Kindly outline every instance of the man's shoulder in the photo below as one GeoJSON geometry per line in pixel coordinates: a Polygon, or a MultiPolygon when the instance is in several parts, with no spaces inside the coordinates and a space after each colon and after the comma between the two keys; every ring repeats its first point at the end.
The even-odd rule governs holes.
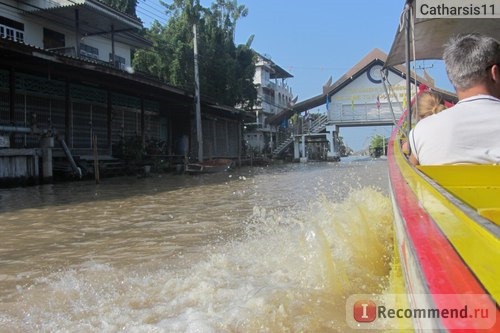
{"type": "Polygon", "coordinates": [[[447,128],[457,119],[456,114],[452,114],[453,110],[452,111],[453,107],[451,107],[431,116],[425,118],[421,120],[415,125],[414,129],[415,133],[419,133],[418,135],[424,132],[433,131],[431,132],[439,131],[443,128],[447,128]]]}
{"type": "Polygon", "coordinates": [[[487,95],[476,95],[462,100],[449,109],[465,109],[465,110],[478,108],[485,109],[485,108],[489,110],[492,109],[496,110],[500,109],[500,99],[493,96],[487,95]]]}
{"type": "Polygon", "coordinates": [[[452,106],[452,107],[445,109],[440,112],[430,116],[426,117],[418,122],[417,125],[421,125],[438,123],[442,123],[444,118],[445,119],[450,118],[455,118],[455,116],[452,111],[457,111],[456,106],[452,106]]]}
{"type": "Polygon", "coordinates": [[[493,97],[491,98],[480,98],[463,100],[455,105],[444,110],[434,115],[424,118],[417,123],[415,127],[416,132],[440,131],[448,129],[453,125],[471,122],[476,122],[481,119],[496,122],[498,118],[500,121],[500,100],[493,97]]]}

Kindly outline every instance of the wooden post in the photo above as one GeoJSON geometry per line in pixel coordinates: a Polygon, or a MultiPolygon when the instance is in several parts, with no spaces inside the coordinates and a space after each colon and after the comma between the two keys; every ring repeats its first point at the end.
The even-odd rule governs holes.
{"type": "Polygon", "coordinates": [[[217,119],[213,119],[212,122],[212,128],[213,136],[209,142],[209,159],[212,159],[214,154],[216,157],[221,154],[217,154],[218,150],[217,143],[217,127],[216,125],[217,119]]]}
{"type": "Polygon", "coordinates": [[[231,156],[230,153],[230,144],[229,131],[228,126],[229,128],[229,120],[225,120],[225,144],[225,153],[227,156],[231,156]]]}
{"type": "Polygon", "coordinates": [[[108,148],[112,155],[112,94],[109,88],[107,91],[107,142],[108,148]]]}
{"type": "Polygon", "coordinates": [[[10,101],[9,108],[9,114],[10,122],[14,124],[15,116],[15,105],[16,99],[15,101],[16,93],[16,89],[15,71],[13,67],[9,67],[9,97],[10,101]]]}
{"type": "Polygon", "coordinates": [[[242,161],[241,159],[242,151],[242,146],[243,142],[242,131],[242,121],[240,122],[239,120],[242,119],[241,114],[238,118],[237,126],[238,128],[238,145],[237,149],[238,153],[238,164],[241,168],[242,161]]]}
{"type": "Polygon", "coordinates": [[[193,39],[194,47],[194,64],[195,86],[195,93],[196,115],[196,126],[198,149],[198,161],[203,163],[203,146],[202,125],[200,103],[199,75],[198,70],[198,57],[197,34],[197,28],[195,23],[193,29],[194,41],[193,39]]]}
{"type": "MultiPolygon", "coordinates": [[[[15,124],[15,117],[16,95],[16,84],[15,71],[13,67],[9,67],[9,98],[10,102],[9,107],[9,119],[11,124],[15,124]]],[[[15,138],[15,132],[12,132],[9,137],[10,145],[11,148],[16,147],[15,138]]]]}
{"type": "Polygon", "coordinates": [[[146,143],[145,140],[145,115],[144,98],[141,98],[140,101],[140,121],[141,123],[140,128],[140,132],[142,144],[142,145],[144,148],[146,143]]]}
{"type": "Polygon", "coordinates": [[[75,9],[75,47],[76,57],[80,57],[80,29],[79,10],[77,9],[75,9]]]}
{"type": "Polygon", "coordinates": [[[52,149],[54,146],[54,137],[47,137],[42,139],[40,143],[43,154],[42,164],[43,178],[44,183],[51,183],[53,180],[53,176],[52,149]]]}
{"type": "Polygon", "coordinates": [[[70,88],[70,84],[68,79],[66,77],[65,86],[65,116],[64,121],[65,131],[64,135],[65,141],[70,143],[73,141],[71,140],[70,139],[70,119],[71,103],[70,88]]]}
{"type": "Polygon", "coordinates": [[[93,146],[94,164],[94,168],[95,178],[96,184],[99,184],[100,180],[99,167],[98,155],[97,142],[97,136],[95,133],[93,136],[93,146]]]}
{"type": "Polygon", "coordinates": [[[114,68],[116,66],[115,55],[115,38],[114,40],[115,34],[114,30],[114,26],[112,23],[111,28],[111,48],[112,58],[111,63],[114,68]]]}
{"type": "Polygon", "coordinates": [[[40,180],[39,169],[39,157],[36,150],[34,150],[33,157],[34,179],[34,183],[37,184],[38,184],[40,180]]]}

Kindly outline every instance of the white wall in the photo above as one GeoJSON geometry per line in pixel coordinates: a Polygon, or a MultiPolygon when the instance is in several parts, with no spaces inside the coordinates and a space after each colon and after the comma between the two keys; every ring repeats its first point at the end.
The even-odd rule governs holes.
{"type": "Polygon", "coordinates": [[[260,132],[254,132],[246,134],[245,135],[245,141],[246,141],[249,148],[252,148],[256,149],[260,151],[265,148],[264,147],[264,138],[262,133],[260,132]]]}
{"type": "Polygon", "coordinates": [[[268,84],[269,80],[269,74],[265,69],[265,68],[261,66],[257,66],[256,69],[254,77],[254,83],[256,84],[260,84],[264,86],[268,84]]]}
{"type": "MultiPolygon", "coordinates": [[[[18,1],[7,0],[3,0],[8,6],[0,4],[0,15],[19,22],[24,23],[24,43],[29,44],[43,49],[43,28],[47,28],[56,31],[65,35],[65,47],[76,47],[75,31],[62,27],[55,22],[51,22],[35,16],[30,16],[22,15],[20,11],[10,6],[19,6],[18,1]]],[[[111,41],[110,37],[96,36],[82,38],[81,42],[88,45],[99,49],[99,60],[106,62],[110,61],[109,56],[112,49],[111,41]]],[[[115,41],[115,54],[125,59],[125,66],[130,66],[130,59],[131,47],[125,44],[121,43],[115,41]]],[[[49,2],[44,0],[39,5],[45,4],[46,7],[49,2]]],[[[59,2],[67,4],[67,0],[56,0],[59,2]]]]}
{"type": "MultiPolygon", "coordinates": [[[[368,76],[368,72],[364,72],[335,94],[331,96],[328,112],[329,120],[336,122],[346,121],[391,119],[393,118],[385,91],[383,83],[375,83],[369,80],[368,76]],[[377,97],[380,104],[377,106],[377,97]]],[[[391,99],[396,119],[402,114],[402,110],[401,106],[405,106],[406,100],[406,81],[401,76],[389,71],[388,80],[392,84],[391,99]]]]}

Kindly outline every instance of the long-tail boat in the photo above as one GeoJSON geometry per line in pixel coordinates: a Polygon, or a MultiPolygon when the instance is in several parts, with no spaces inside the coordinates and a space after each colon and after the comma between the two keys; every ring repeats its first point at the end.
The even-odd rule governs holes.
{"type": "MultiPolygon", "coordinates": [[[[431,328],[438,331],[467,332],[481,331],[500,332],[499,304],[500,300],[500,165],[463,165],[417,166],[411,165],[402,150],[401,144],[411,126],[411,116],[408,111],[400,120],[392,134],[388,148],[388,161],[390,184],[394,213],[395,244],[401,264],[409,306],[414,309],[431,308],[445,310],[451,306],[467,306],[466,317],[441,316],[437,318],[412,318],[413,327],[417,331],[431,328]],[[473,311],[479,309],[489,309],[488,318],[479,317],[473,311]]],[[[469,18],[458,17],[452,18],[418,18],[417,13],[419,1],[406,0],[401,21],[406,22],[405,27],[398,29],[385,66],[406,64],[408,81],[410,83],[410,62],[428,59],[441,59],[443,45],[451,36],[459,33],[478,32],[500,40],[500,18],[487,17],[469,18]]]]}

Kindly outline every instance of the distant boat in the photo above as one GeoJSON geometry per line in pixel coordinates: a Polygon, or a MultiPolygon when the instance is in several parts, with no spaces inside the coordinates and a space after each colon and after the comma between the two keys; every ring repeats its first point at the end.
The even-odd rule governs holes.
{"type": "Polygon", "coordinates": [[[198,163],[191,163],[187,164],[185,169],[186,173],[191,174],[213,173],[224,172],[230,170],[233,165],[233,161],[230,159],[212,159],[208,160],[198,163]]]}

